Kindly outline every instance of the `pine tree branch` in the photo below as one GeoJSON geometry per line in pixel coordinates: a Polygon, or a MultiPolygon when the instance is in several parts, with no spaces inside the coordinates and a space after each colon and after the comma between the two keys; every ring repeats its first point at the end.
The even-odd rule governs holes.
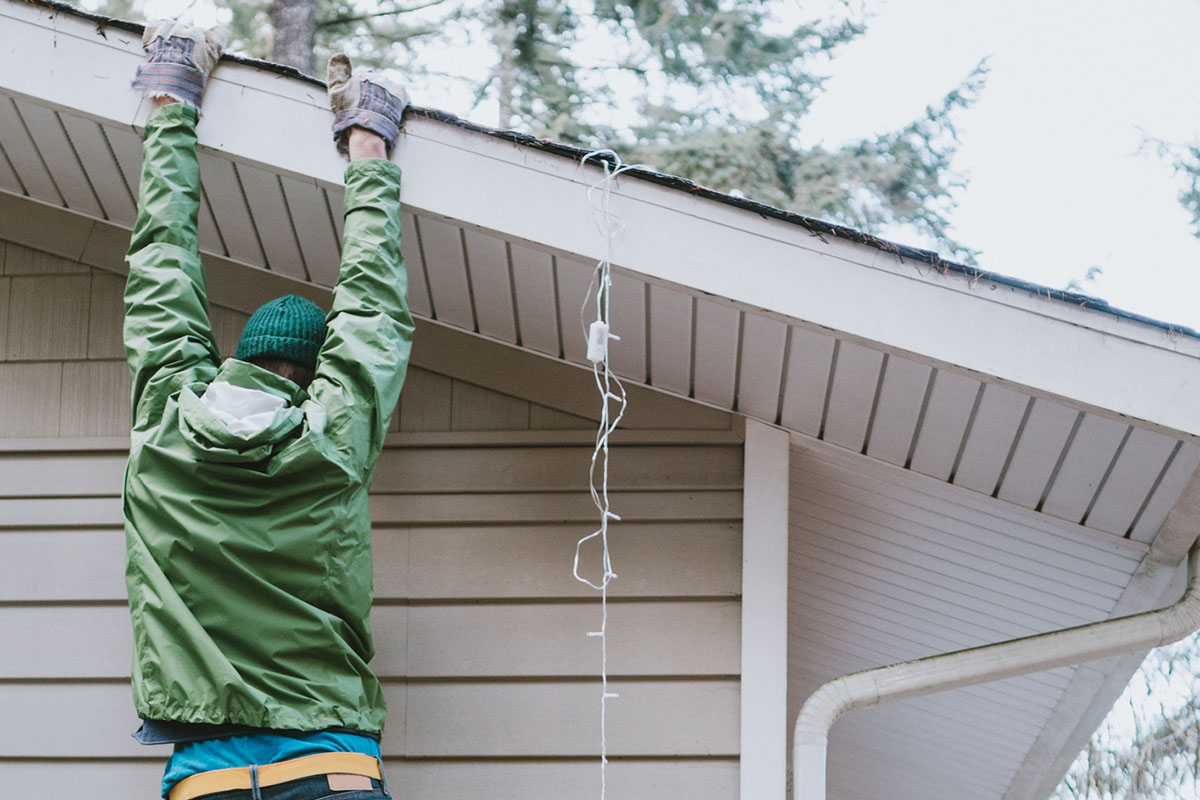
{"type": "Polygon", "coordinates": [[[473,86],[477,83],[477,79],[473,77],[437,70],[422,69],[417,73],[412,73],[424,76],[429,76],[442,78],[471,84],[473,86]]]}
{"type": "Polygon", "coordinates": [[[430,0],[430,2],[408,7],[360,15],[348,15],[317,21],[318,29],[342,24],[346,24],[414,12],[444,4],[447,0],[430,0]]]}
{"type": "Polygon", "coordinates": [[[536,63],[551,66],[558,66],[574,70],[595,71],[626,71],[641,75],[647,74],[652,70],[648,68],[625,64],[599,65],[583,65],[557,58],[537,58],[536,63]]]}

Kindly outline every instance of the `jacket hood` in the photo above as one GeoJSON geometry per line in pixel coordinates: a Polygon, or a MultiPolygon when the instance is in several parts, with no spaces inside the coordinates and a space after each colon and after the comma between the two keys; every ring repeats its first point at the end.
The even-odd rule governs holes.
{"type": "Polygon", "coordinates": [[[301,405],[308,395],[295,383],[255,365],[234,359],[223,362],[211,384],[197,383],[184,386],[179,393],[179,430],[195,451],[198,460],[216,462],[256,462],[269,457],[276,447],[299,428],[304,417],[301,405]],[[205,395],[211,391],[215,395],[251,401],[253,418],[239,419],[237,409],[231,413],[205,395]]]}

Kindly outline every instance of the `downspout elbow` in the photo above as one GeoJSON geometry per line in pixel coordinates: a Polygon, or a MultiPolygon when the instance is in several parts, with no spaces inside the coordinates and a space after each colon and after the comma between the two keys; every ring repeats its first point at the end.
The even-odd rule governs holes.
{"type": "Polygon", "coordinates": [[[1183,596],[1177,603],[1156,612],[1147,613],[1157,615],[1161,632],[1159,646],[1175,642],[1200,630],[1200,540],[1188,552],[1188,584],[1183,596]]]}
{"type": "Polygon", "coordinates": [[[826,741],[828,732],[835,722],[845,713],[856,706],[874,704],[879,698],[856,698],[852,690],[852,681],[856,676],[846,675],[824,684],[806,700],[796,721],[793,742],[798,743],[822,743],[826,741]]]}

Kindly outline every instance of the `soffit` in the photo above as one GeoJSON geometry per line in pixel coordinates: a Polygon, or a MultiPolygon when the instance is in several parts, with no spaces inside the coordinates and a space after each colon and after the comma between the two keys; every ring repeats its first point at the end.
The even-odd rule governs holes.
{"type": "MultiPolygon", "coordinates": [[[[873,667],[1069,627],[1129,612],[1129,588],[1142,566],[1148,546],[1117,536],[1105,535],[988,497],[955,490],[945,483],[797,437],[791,454],[789,564],[789,720],[813,691],[832,678],[873,667]]],[[[1133,664],[1102,663],[1067,667],[852,712],[831,730],[828,761],[830,797],[839,800],[886,797],[1027,799],[1040,796],[1029,785],[1030,760],[1040,763],[1039,784],[1063,750],[1068,760],[1081,744],[1066,733],[1097,695],[1110,704],[1113,698],[1096,690],[1097,677],[1123,668],[1126,681],[1133,664]]]]}

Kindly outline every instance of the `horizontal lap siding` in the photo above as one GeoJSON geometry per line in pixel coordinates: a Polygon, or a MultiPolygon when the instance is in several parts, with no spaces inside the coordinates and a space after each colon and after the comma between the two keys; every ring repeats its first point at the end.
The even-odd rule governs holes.
{"type": "MultiPolygon", "coordinates": [[[[447,605],[391,605],[384,601],[376,605],[371,620],[377,639],[377,652],[371,667],[381,679],[417,679],[566,677],[588,679],[596,672],[595,644],[582,633],[596,627],[596,613],[592,604],[545,601],[539,603],[447,605]]],[[[670,674],[704,677],[738,674],[738,601],[692,600],[653,602],[612,602],[608,621],[614,632],[609,654],[609,669],[614,675],[655,676],[670,674]]],[[[95,680],[125,680],[129,679],[131,638],[127,608],[116,603],[102,605],[68,606],[26,604],[0,606],[0,642],[39,642],[39,647],[7,647],[0,654],[0,680],[76,679],[95,680]]]]}
{"type": "MultiPolygon", "coordinates": [[[[430,759],[384,758],[393,796],[426,800],[456,800],[484,796],[479,787],[490,787],[486,796],[521,798],[525,800],[559,800],[580,795],[580,788],[596,783],[598,770],[593,760],[564,759],[546,763],[524,759],[502,759],[482,762],[430,759]]],[[[162,765],[156,760],[81,759],[73,762],[68,770],[59,762],[20,761],[0,762],[0,770],[6,778],[6,790],[14,798],[67,797],[77,795],[81,786],[86,786],[88,800],[132,800],[155,797],[153,790],[161,776],[162,765]]],[[[717,759],[657,761],[625,760],[614,757],[608,767],[607,783],[610,795],[628,800],[661,800],[668,798],[736,797],[738,781],[737,762],[733,759],[717,759]]]]}
{"type": "MultiPolygon", "coordinates": [[[[472,682],[384,681],[390,719],[381,744],[386,755],[428,758],[509,758],[586,757],[598,754],[598,721],[594,706],[598,706],[597,681],[488,681],[472,682]]],[[[0,752],[11,758],[135,758],[150,753],[128,735],[137,724],[127,683],[5,683],[0,686],[0,704],[7,724],[0,731],[0,752]],[[32,724],[43,718],[73,720],[67,730],[32,724]]],[[[736,682],[715,679],[686,681],[615,679],[609,683],[625,702],[609,702],[609,751],[614,755],[644,757],[736,756],[738,693],[736,682]]]]}
{"type": "MultiPolygon", "coordinates": [[[[575,542],[595,527],[596,513],[585,488],[590,447],[578,446],[389,447],[381,460],[373,495],[377,601],[371,617],[378,647],[374,667],[384,682],[390,708],[384,743],[393,787],[409,798],[439,798],[490,790],[503,796],[546,797],[595,788],[599,742],[599,643],[586,635],[600,625],[598,596],[570,574],[575,542]]],[[[613,508],[625,518],[613,526],[611,547],[615,571],[608,622],[611,689],[620,695],[608,704],[609,786],[630,797],[736,797],[740,658],[741,450],[737,445],[633,445],[613,448],[613,508]]],[[[127,734],[136,724],[128,693],[130,629],[124,599],[120,490],[124,453],[102,452],[0,453],[0,642],[0,719],[0,775],[19,786],[36,785],[39,762],[96,788],[96,798],[150,795],[159,768],[127,734]],[[48,716],[77,719],[68,735],[39,723],[48,716]]],[[[584,550],[584,569],[600,555],[584,550]]]]}

